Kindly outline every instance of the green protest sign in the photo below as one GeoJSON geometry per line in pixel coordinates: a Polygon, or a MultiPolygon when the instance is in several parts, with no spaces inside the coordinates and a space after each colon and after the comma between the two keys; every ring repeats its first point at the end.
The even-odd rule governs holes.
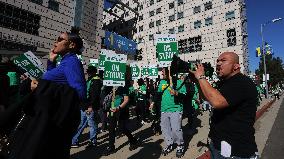
{"type": "Polygon", "coordinates": [[[135,80],[139,79],[140,71],[139,67],[137,63],[138,62],[134,62],[130,64],[131,70],[132,79],[135,80]]]}
{"type": "Polygon", "coordinates": [[[32,52],[29,51],[19,56],[12,61],[16,64],[16,65],[20,67],[24,70],[27,72],[25,73],[29,78],[34,79],[39,79],[46,71],[42,63],[32,52]]]}
{"type": "Polygon", "coordinates": [[[101,50],[99,57],[98,66],[99,64],[99,70],[104,70],[105,64],[105,62],[106,56],[111,54],[116,53],[110,50],[102,49],[101,50]]]}
{"type": "Polygon", "coordinates": [[[158,78],[158,69],[156,65],[149,65],[148,70],[148,74],[149,78],[153,79],[158,78]]]}
{"type": "Polygon", "coordinates": [[[148,77],[148,66],[147,65],[143,65],[141,69],[141,77],[144,78],[148,77]]]}
{"type": "Polygon", "coordinates": [[[90,57],[90,65],[91,65],[97,68],[98,66],[98,59],[91,59],[90,57]]]}
{"type": "Polygon", "coordinates": [[[173,34],[164,35],[162,34],[156,34],[155,36],[156,52],[156,56],[158,60],[159,67],[166,67],[170,66],[172,59],[172,58],[174,54],[178,54],[178,49],[177,45],[176,36],[173,34]]]}
{"type": "Polygon", "coordinates": [[[104,76],[103,85],[108,86],[124,86],[125,84],[125,80],[126,64],[127,56],[123,54],[115,54],[115,52],[111,53],[113,54],[107,54],[105,59],[104,76]]]}

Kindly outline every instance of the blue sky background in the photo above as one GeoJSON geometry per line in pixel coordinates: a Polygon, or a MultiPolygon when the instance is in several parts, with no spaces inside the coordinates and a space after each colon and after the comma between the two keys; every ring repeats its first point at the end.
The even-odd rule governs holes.
{"type": "Polygon", "coordinates": [[[273,48],[274,52],[274,57],[281,57],[284,62],[284,0],[246,0],[247,9],[248,29],[248,40],[249,52],[249,56],[250,66],[249,64],[250,71],[254,72],[258,68],[259,62],[259,57],[255,57],[255,48],[261,45],[260,26],[264,23],[273,19],[281,17],[283,18],[282,20],[274,23],[269,24],[265,26],[263,36],[264,34],[264,40],[271,44],[273,48]]]}

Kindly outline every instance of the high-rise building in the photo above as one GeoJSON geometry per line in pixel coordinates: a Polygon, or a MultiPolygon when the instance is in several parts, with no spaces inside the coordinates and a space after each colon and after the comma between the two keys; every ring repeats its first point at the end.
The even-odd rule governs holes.
{"type": "Polygon", "coordinates": [[[74,26],[79,28],[80,30],[80,34],[83,39],[85,48],[83,54],[82,53],[83,58],[87,64],[89,62],[89,58],[98,58],[101,47],[102,38],[104,35],[104,31],[102,30],[103,22],[103,9],[104,1],[102,0],[75,0],[75,11],[74,26]]]}
{"type": "Polygon", "coordinates": [[[104,35],[104,31],[102,30],[103,8],[103,0],[41,0],[0,0],[0,4],[1,8],[0,13],[0,53],[2,56],[11,57],[25,52],[29,50],[33,52],[38,56],[44,56],[48,54],[57,37],[63,32],[70,32],[72,27],[80,28],[80,35],[83,39],[85,48],[82,55],[85,62],[88,63],[90,58],[98,58],[99,52],[101,48],[101,40],[104,35]]]}
{"type": "Polygon", "coordinates": [[[75,9],[73,0],[66,0],[62,1],[56,0],[0,0],[0,55],[9,57],[23,53],[29,50],[33,51],[36,55],[41,56],[47,55],[52,47],[53,44],[57,37],[63,32],[70,31],[71,27],[73,23],[74,13],[74,9],[75,9]]]}
{"type": "MultiPolygon", "coordinates": [[[[161,0],[138,0],[139,4],[135,8],[139,14],[136,26],[137,31],[132,38],[138,43],[138,50],[142,49],[142,54],[143,58],[141,62],[144,64],[156,64],[156,49],[154,45],[154,34],[176,34],[179,47],[179,55],[181,59],[187,61],[202,60],[202,62],[210,62],[214,67],[216,64],[216,59],[222,52],[229,51],[236,52],[240,58],[241,69],[246,75],[248,72],[248,55],[246,6],[243,0],[161,0]]],[[[111,16],[105,16],[104,23],[108,24],[118,19],[117,17],[111,16]]],[[[125,19],[126,20],[132,19],[135,15],[130,12],[126,14],[123,11],[125,19]]],[[[123,0],[121,1],[131,6],[137,3],[133,0],[123,0]]],[[[113,8],[114,11],[119,12],[119,8],[113,8]]]]}

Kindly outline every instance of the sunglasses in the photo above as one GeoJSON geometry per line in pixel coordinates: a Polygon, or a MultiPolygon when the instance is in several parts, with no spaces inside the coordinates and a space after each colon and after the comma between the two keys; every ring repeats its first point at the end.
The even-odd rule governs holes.
{"type": "Polygon", "coordinates": [[[59,36],[56,41],[56,42],[60,42],[64,40],[68,41],[68,40],[63,38],[59,36]]]}

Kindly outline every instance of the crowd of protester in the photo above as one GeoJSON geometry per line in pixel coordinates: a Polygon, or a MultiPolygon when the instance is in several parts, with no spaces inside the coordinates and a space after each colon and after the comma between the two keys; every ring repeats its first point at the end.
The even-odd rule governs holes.
{"type": "MultiPolygon", "coordinates": [[[[183,118],[187,118],[187,123],[191,129],[199,111],[212,111],[213,115],[210,124],[210,150],[215,158],[222,158],[221,145],[225,143],[230,149],[229,157],[251,158],[256,156],[257,148],[255,143],[253,126],[255,117],[255,113],[258,99],[261,100],[260,93],[250,79],[240,73],[238,57],[235,53],[228,52],[221,54],[217,61],[217,73],[220,78],[220,83],[210,84],[204,74],[204,69],[202,65],[197,65],[197,71],[188,71],[196,78],[189,78],[185,73],[177,76],[171,76],[168,68],[162,68],[162,74],[156,79],[142,78],[135,81],[126,78],[126,84],[122,87],[103,86],[103,72],[90,65],[87,70],[88,77],[85,81],[83,66],[75,54],[81,54],[80,50],[83,46],[82,40],[78,35],[71,33],[62,33],[56,41],[49,56],[47,71],[40,80],[32,80],[26,77],[20,69],[14,68],[8,72],[6,68],[0,71],[1,80],[0,107],[1,144],[0,148],[1,158],[18,159],[57,158],[68,159],[70,148],[79,148],[79,137],[87,126],[89,127],[89,140],[87,148],[97,148],[97,134],[108,130],[108,146],[104,155],[115,153],[115,139],[117,132],[121,132],[127,136],[129,143],[129,150],[133,150],[142,145],[140,139],[133,135],[129,127],[130,119],[130,111],[134,110],[136,126],[140,127],[146,124],[150,124],[154,135],[162,135],[165,143],[161,153],[165,156],[176,148],[176,157],[182,157],[186,151],[183,137],[182,122],[183,118]],[[56,66],[56,59],[58,55],[63,56],[60,64],[56,66]],[[3,147],[5,138],[10,147],[3,147]],[[243,90],[248,90],[245,94],[243,90]],[[94,119],[98,116],[99,120],[94,119]]],[[[273,93],[278,100],[281,90],[281,86],[273,87],[273,93]]]]}

